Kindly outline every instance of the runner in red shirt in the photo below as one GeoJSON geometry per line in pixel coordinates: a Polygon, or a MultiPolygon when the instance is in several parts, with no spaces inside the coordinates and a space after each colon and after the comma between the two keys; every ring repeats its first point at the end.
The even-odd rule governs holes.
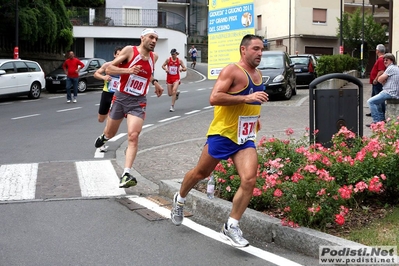
{"type": "Polygon", "coordinates": [[[163,88],[153,76],[155,64],[158,58],[157,54],[153,52],[158,39],[158,33],[153,29],[144,29],[141,35],[141,42],[139,46],[127,46],[123,48],[118,57],[115,58],[106,69],[106,75],[120,75],[120,79],[119,88],[114,92],[115,97],[107,119],[107,124],[102,135],[97,138],[95,142],[95,147],[98,148],[104,145],[106,141],[115,136],[120,124],[126,115],[127,120],[128,140],[128,146],[125,152],[126,156],[124,170],[120,180],[119,188],[128,188],[137,184],[136,178],[129,173],[137,154],[138,148],[138,140],[144,123],[147,100],[146,96],[148,91],[150,83],[155,86],[155,93],[159,98],[163,92],[163,88]]]}
{"type": "Polygon", "coordinates": [[[167,75],[167,77],[166,84],[167,82],[168,95],[172,97],[172,104],[170,108],[170,112],[174,112],[174,106],[175,102],[178,98],[180,93],[180,91],[178,91],[178,87],[180,84],[180,72],[182,71],[186,71],[187,69],[182,61],[181,62],[177,56],[179,55],[179,54],[176,49],[172,49],[171,52],[171,57],[170,57],[166,60],[162,66],[162,68],[166,71],[167,75]]]}
{"type": "Polygon", "coordinates": [[[73,86],[74,92],[73,90],[74,96],[73,102],[76,103],[77,101],[78,84],[79,74],[79,70],[84,67],[84,65],[79,59],[75,58],[74,52],[71,49],[68,53],[68,59],[65,60],[62,67],[63,67],[64,71],[67,76],[66,84],[67,96],[67,103],[70,103],[72,99],[71,98],[71,87],[73,86]]]}

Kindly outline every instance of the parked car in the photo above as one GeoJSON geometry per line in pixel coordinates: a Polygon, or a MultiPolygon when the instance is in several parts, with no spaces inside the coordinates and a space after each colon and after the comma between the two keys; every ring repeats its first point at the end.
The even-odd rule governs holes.
{"type": "Polygon", "coordinates": [[[4,96],[25,95],[32,99],[37,99],[40,97],[42,89],[45,89],[45,74],[42,69],[38,62],[33,61],[18,59],[0,59],[0,96],[4,96]]]}
{"type": "Polygon", "coordinates": [[[315,55],[311,54],[299,54],[297,55],[290,55],[291,60],[294,64],[294,70],[296,74],[297,80],[296,79],[297,85],[299,85],[308,86],[317,76],[315,71],[317,63],[317,59],[315,55]]]}
{"type": "Polygon", "coordinates": [[[296,83],[296,78],[294,70],[293,65],[287,53],[282,51],[262,51],[262,59],[258,67],[262,74],[262,80],[265,85],[265,90],[271,97],[276,96],[281,96],[288,101],[292,96],[297,94],[296,83]]]}
{"type": "MultiPolygon", "coordinates": [[[[96,70],[100,68],[106,61],[101,58],[79,58],[85,66],[81,69],[79,71],[78,92],[85,92],[88,86],[89,87],[103,86],[103,81],[98,79],[94,78],[94,74],[96,70]]],[[[46,75],[46,87],[47,91],[51,92],[55,92],[58,90],[66,90],[66,81],[67,77],[63,69],[61,64],[58,68],[46,75]]]]}

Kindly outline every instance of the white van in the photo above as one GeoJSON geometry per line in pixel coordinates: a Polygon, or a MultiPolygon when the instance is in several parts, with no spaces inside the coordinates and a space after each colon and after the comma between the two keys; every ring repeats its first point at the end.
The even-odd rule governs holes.
{"type": "Polygon", "coordinates": [[[27,60],[15,59],[0,59],[0,96],[22,95],[26,95],[32,99],[37,99],[40,97],[42,89],[45,89],[45,74],[40,66],[37,62],[27,60]]]}

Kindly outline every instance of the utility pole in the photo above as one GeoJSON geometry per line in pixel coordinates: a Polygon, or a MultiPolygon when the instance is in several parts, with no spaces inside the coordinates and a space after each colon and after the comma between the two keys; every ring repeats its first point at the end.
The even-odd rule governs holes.
{"type": "Polygon", "coordinates": [[[343,45],[343,34],[342,29],[343,31],[342,19],[342,15],[343,9],[342,5],[343,0],[340,0],[340,50],[339,50],[342,55],[344,50],[343,45]]]}
{"type": "Polygon", "coordinates": [[[18,59],[19,57],[19,46],[18,48],[19,42],[19,31],[18,33],[19,26],[18,9],[18,0],[16,0],[16,4],[15,21],[15,40],[14,55],[14,59],[18,59]]]}
{"type": "Polygon", "coordinates": [[[362,5],[362,36],[361,53],[361,71],[362,69],[361,77],[364,78],[364,72],[365,74],[364,65],[364,18],[364,7],[364,0],[363,0],[362,5]]]}

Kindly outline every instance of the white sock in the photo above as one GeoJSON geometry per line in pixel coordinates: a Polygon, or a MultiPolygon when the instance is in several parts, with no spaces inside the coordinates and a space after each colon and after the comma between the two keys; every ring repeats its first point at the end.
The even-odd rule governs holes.
{"type": "Polygon", "coordinates": [[[185,203],[186,199],[186,198],[181,197],[180,194],[180,192],[177,197],[177,201],[181,203],[185,203]]]}
{"type": "Polygon", "coordinates": [[[123,176],[125,173],[130,173],[130,168],[124,168],[123,176]]]}
{"type": "Polygon", "coordinates": [[[227,226],[228,228],[231,227],[237,227],[239,223],[239,221],[231,217],[229,217],[227,222],[227,226]]]}

